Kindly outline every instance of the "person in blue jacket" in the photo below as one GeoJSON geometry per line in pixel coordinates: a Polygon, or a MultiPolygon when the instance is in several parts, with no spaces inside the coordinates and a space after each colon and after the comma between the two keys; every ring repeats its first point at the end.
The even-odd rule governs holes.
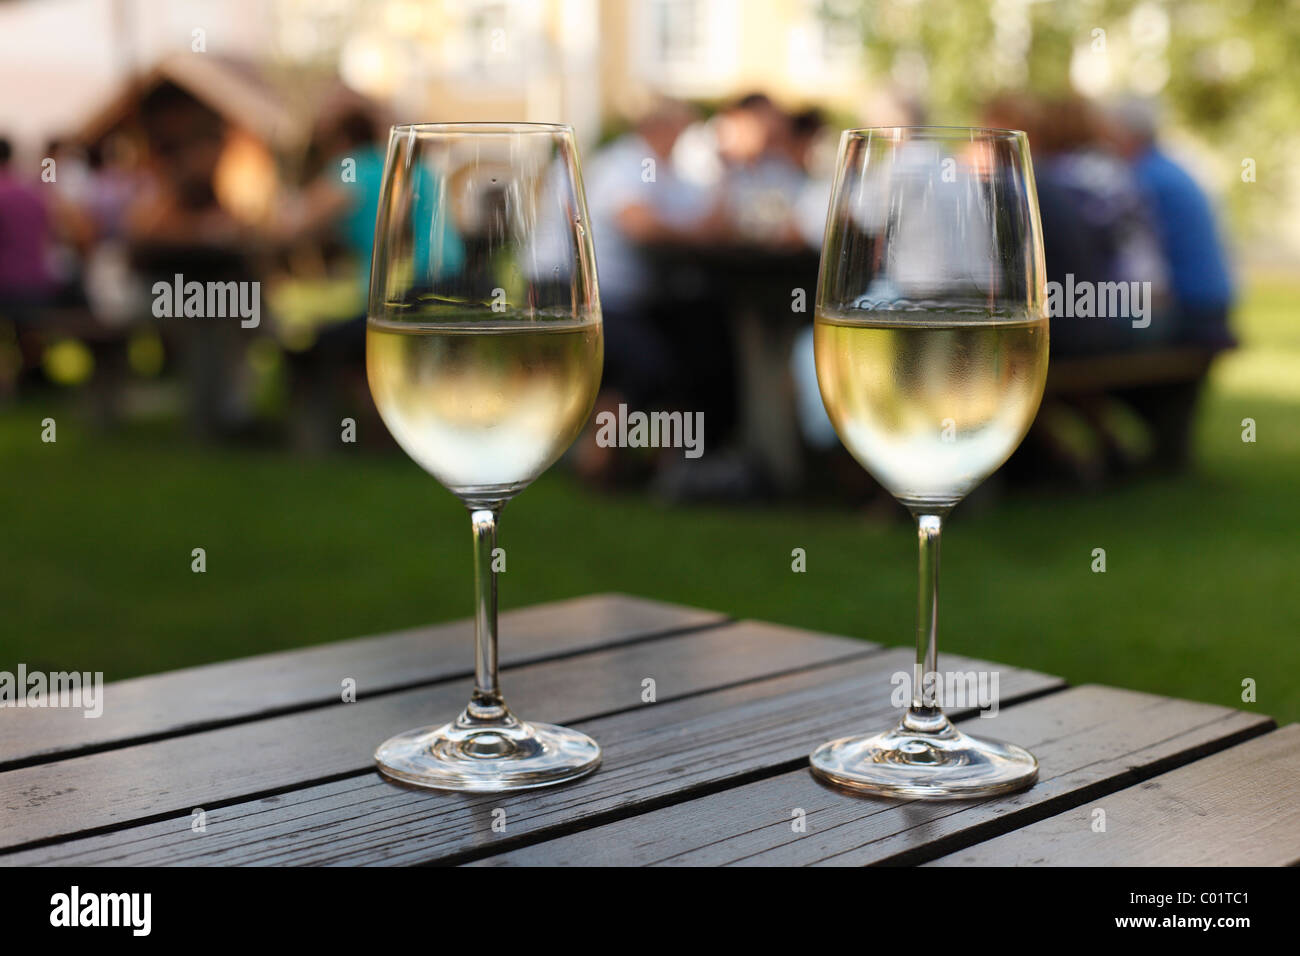
{"type": "Polygon", "coordinates": [[[1131,99],[1118,102],[1110,111],[1116,147],[1129,162],[1147,203],[1165,259],[1182,341],[1218,349],[1230,347],[1235,343],[1229,329],[1229,317],[1235,294],[1231,271],[1209,197],[1188,172],[1161,150],[1157,142],[1157,118],[1154,106],[1149,100],[1131,99]]]}

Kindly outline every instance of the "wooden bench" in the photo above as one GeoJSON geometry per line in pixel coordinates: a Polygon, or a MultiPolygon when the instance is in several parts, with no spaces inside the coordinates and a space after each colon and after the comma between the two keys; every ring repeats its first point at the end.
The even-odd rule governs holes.
{"type": "MultiPolygon", "coordinates": [[[[96,418],[107,424],[113,424],[119,416],[124,386],[129,376],[128,346],[131,335],[140,330],[140,326],[115,327],[99,322],[86,305],[60,305],[28,309],[27,319],[14,324],[14,330],[24,370],[29,373],[41,367],[47,349],[58,342],[70,340],[80,343],[88,352],[94,364],[87,386],[86,396],[96,418]]],[[[9,318],[0,307],[0,323],[9,318]]]]}
{"type": "Polygon", "coordinates": [[[890,675],[911,668],[911,651],[625,596],[600,595],[507,612],[502,620],[504,687],[519,712],[580,727],[603,744],[604,764],[594,775],[569,785],[509,794],[465,795],[402,788],[379,777],[370,758],[376,744],[396,731],[452,715],[465,701],[472,647],[468,621],[107,684],[102,718],[88,719],[72,709],[7,709],[0,720],[0,864],[473,864],[483,866],[574,864],[1156,863],[1289,864],[1300,862],[1300,730],[1256,713],[1101,686],[1070,687],[1054,676],[945,654],[945,667],[998,669],[1002,708],[993,719],[955,711],[970,727],[1029,746],[1041,761],[1040,782],[1024,793],[983,801],[951,803],[894,802],[848,795],[819,784],[807,769],[808,752],[827,738],[879,727],[892,718],[890,675]],[[1109,815],[1105,835],[1089,826],[1097,807],[1109,815]],[[356,680],[357,702],[341,702],[346,678],[356,680]],[[656,702],[641,699],[646,677],[656,680],[656,702]],[[496,809],[506,811],[505,831],[493,827],[496,809]]]}
{"type": "Polygon", "coordinates": [[[1200,389],[1219,350],[1198,346],[1170,346],[1164,348],[1113,354],[1059,358],[1053,357],[1049,367],[1044,401],[1089,402],[1101,396],[1118,399],[1140,418],[1146,426],[1151,443],[1152,461],[1159,466],[1174,469],[1184,467],[1190,459],[1194,418],[1200,389]]]}
{"type": "Polygon", "coordinates": [[[1050,394],[1090,391],[1112,391],[1137,387],[1174,383],[1197,382],[1205,377],[1217,352],[1206,348],[1190,346],[1177,346],[1159,350],[1081,357],[1053,358],[1049,367],[1046,391],[1050,394]]]}

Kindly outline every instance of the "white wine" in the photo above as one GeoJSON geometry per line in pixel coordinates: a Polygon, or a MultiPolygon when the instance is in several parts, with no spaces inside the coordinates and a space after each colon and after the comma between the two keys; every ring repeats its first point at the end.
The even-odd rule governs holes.
{"type": "Polygon", "coordinates": [[[1046,318],[984,316],[952,312],[914,312],[829,314],[818,312],[815,324],[815,354],[821,396],[835,429],[852,456],[905,505],[914,510],[951,507],[1005,461],[1027,433],[1039,405],[1048,365],[1048,328],[1046,318]]]}
{"type": "Polygon", "coordinates": [[[403,322],[370,318],[367,327],[367,370],[372,396],[389,431],[411,458],[469,504],[510,498],[555,462],[578,436],[592,408],[602,373],[603,341],[599,315],[584,319],[504,316],[433,322],[403,322]]]}

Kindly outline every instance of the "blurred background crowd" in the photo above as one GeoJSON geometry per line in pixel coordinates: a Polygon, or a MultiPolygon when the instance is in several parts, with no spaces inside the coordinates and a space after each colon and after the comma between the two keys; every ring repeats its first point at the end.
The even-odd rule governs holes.
{"type": "MultiPolygon", "coordinates": [[[[327,448],[340,412],[364,415],[362,314],[386,144],[385,108],[343,88],[318,115],[295,176],[259,192],[244,177],[269,157],[197,90],[162,72],[144,82],[90,133],[47,141],[40,165],[23,172],[7,139],[0,139],[4,210],[0,217],[0,300],[12,348],[3,376],[10,393],[26,381],[93,382],[101,414],[116,415],[129,372],[162,372],[169,361],[187,381],[190,418],[202,434],[222,438],[266,430],[248,363],[270,356],[289,398],[282,416],[300,446],[327,448]],[[256,282],[267,291],[267,328],[258,336],[233,323],[177,323],[151,309],[155,282],[256,282]]],[[[651,476],[670,497],[743,497],[803,490],[797,459],[840,448],[818,399],[806,307],[791,307],[793,289],[812,297],[838,137],[820,108],[785,109],[764,92],[752,90],[710,110],[663,98],[590,153],[585,174],[608,331],[604,405],[704,411],[718,455],[690,470],[670,452],[639,461],[584,442],[575,458],[582,475],[604,485],[651,476]],[[784,395],[792,416],[740,386],[742,379],[784,395]]],[[[1124,390],[1130,406],[1147,417],[1182,412],[1163,463],[1181,464],[1197,385],[1215,351],[1232,346],[1227,317],[1233,298],[1231,272],[1208,195],[1159,145],[1156,103],[1132,98],[1104,107],[1078,97],[1049,99],[1018,93],[997,95],[982,107],[982,124],[1028,131],[1035,149],[1050,282],[1146,282],[1158,318],[1148,328],[1134,329],[1128,318],[1057,315],[1051,338],[1056,359],[1160,349],[1188,364],[1174,390],[1159,375],[1117,380],[1097,363],[1088,387],[1066,389],[1058,403],[1085,417],[1114,460],[1125,463],[1124,446],[1099,410],[1101,395],[1124,390]]],[[[1074,455],[1043,419],[1037,442],[1072,475],[1088,478],[1102,461],[1074,455]]],[[[463,208],[448,229],[458,256],[490,219],[483,209],[463,208]]],[[[868,125],[926,125],[920,107],[878,101],[868,125]]]]}
{"type": "MultiPolygon", "coordinates": [[[[1035,430],[1000,479],[1096,490],[1134,472],[1185,470],[1209,419],[1228,423],[1217,447],[1239,452],[1236,395],[1293,404],[1297,374],[1290,309],[1300,251],[1300,184],[1289,174],[1300,90],[1293,68],[1300,18],[1290,0],[1086,0],[1082,3],[955,0],[371,0],[13,0],[0,4],[0,424],[12,453],[20,423],[66,409],[98,461],[119,461],[129,488],[140,450],[273,454],[284,476],[351,452],[339,439],[339,421],[355,418],[360,447],[389,445],[368,396],[359,334],[388,126],[395,121],[518,120],[572,123],[579,138],[606,325],[606,376],[599,406],[704,411],[707,454],[690,462],[677,450],[609,450],[584,439],[570,456],[557,496],[614,490],[657,517],[653,499],[804,507],[848,500],[884,514],[896,510],[839,447],[818,398],[809,335],[822,233],[840,130],[855,126],[942,124],[1023,128],[1032,146],[1050,282],[1150,282],[1155,312],[1150,326],[1054,315],[1050,385],[1035,430]],[[192,281],[261,283],[257,326],[156,316],[152,287],[179,274],[192,281]]],[[[484,207],[457,207],[445,246],[472,257],[485,229],[484,207]]]]}

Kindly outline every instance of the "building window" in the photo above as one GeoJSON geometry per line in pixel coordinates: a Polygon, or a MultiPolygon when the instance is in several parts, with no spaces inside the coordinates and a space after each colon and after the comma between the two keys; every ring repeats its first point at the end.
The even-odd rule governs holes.
{"type": "Polygon", "coordinates": [[[725,89],[737,70],[741,4],[736,0],[649,0],[634,6],[635,14],[628,23],[632,32],[631,43],[639,74],[648,84],[664,94],[686,97],[707,97],[725,89]]]}
{"type": "Polygon", "coordinates": [[[801,16],[789,32],[789,72],[792,79],[804,85],[846,80],[855,77],[861,67],[862,59],[861,11],[859,6],[847,0],[805,0],[801,16]]]}

